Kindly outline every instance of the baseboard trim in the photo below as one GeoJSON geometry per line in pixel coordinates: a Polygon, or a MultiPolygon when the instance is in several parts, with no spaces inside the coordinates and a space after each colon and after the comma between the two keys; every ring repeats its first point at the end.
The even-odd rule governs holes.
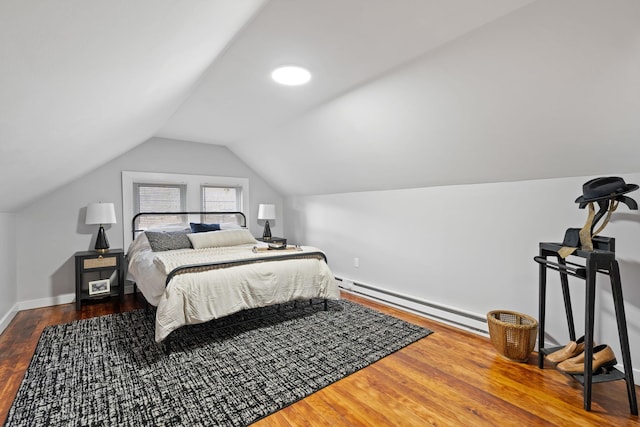
{"type": "MultiPolygon", "coordinates": [[[[75,302],[75,293],[68,293],[55,296],[18,302],[16,305],[18,311],[30,309],[46,307],[70,303],[75,302]]],[[[126,294],[133,292],[133,285],[129,283],[125,285],[124,292],[126,294]]]]}
{"type": "Polygon", "coordinates": [[[16,315],[19,310],[18,308],[18,304],[16,302],[9,310],[0,320],[0,334],[2,334],[16,315]]]}
{"type": "Polygon", "coordinates": [[[51,297],[48,297],[18,302],[18,311],[39,308],[52,306],[71,303],[75,301],[75,293],[70,293],[68,294],[63,294],[51,297]]]}
{"type": "Polygon", "coordinates": [[[2,334],[19,311],[39,308],[70,303],[75,301],[75,293],[71,294],[65,294],[57,296],[30,300],[17,302],[0,320],[0,334],[2,334]]]}
{"type": "MultiPolygon", "coordinates": [[[[75,293],[68,293],[61,295],[17,302],[0,320],[0,334],[2,334],[19,311],[39,308],[71,303],[75,302],[75,293]]],[[[129,283],[125,285],[125,294],[132,293],[133,291],[133,285],[129,283]]]]}
{"type": "Polygon", "coordinates": [[[9,310],[0,320],[0,334],[4,332],[18,312],[24,310],[28,310],[35,308],[49,307],[53,305],[67,304],[76,300],[76,294],[64,294],[53,297],[41,298],[30,300],[17,302],[9,310]]]}
{"type": "Polygon", "coordinates": [[[335,277],[339,282],[339,287],[344,290],[379,302],[383,304],[398,308],[409,312],[484,336],[488,337],[488,331],[486,317],[481,315],[441,304],[432,302],[419,298],[371,285],[356,281],[343,277],[335,277]]]}

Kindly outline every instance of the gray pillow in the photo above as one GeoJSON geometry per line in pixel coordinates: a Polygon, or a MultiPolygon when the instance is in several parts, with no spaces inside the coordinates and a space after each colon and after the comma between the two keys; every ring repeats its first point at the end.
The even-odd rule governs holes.
{"type": "Polygon", "coordinates": [[[164,251],[171,250],[192,248],[191,242],[187,236],[187,231],[163,232],[165,231],[158,232],[146,231],[145,233],[150,244],[152,251],[164,251]]]}

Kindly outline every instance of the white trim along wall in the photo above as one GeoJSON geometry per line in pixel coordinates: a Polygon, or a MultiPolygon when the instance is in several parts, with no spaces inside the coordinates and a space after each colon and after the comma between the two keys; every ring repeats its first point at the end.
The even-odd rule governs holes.
{"type": "Polygon", "coordinates": [[[17,263],[16,246],[17,242],[16,221],[16,215],[11,213],[0,213],[0,295],[3,295],[0,299],[0,333],[6,328],[17,311],[17,263]]]}

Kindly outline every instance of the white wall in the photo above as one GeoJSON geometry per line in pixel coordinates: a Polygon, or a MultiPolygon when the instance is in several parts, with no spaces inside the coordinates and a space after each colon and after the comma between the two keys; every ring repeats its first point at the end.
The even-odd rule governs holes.
{"type": "Polygon", "coordinates": [[[3,295],[0,299],[0,332],[6,327],[13,316],[13,311],[17,302],[16,269],[16,253],[15,249],[16,241],[16,233],[15,229],[16,225],[15,214],[4,213],[0,213],[0,295],[3,295]]]}
{"type": "MultiPolygon", "coordinates": [[[[85,225],[85,209],[89,203],[99,201],[114,202],[116,206],[117,224],[105,227],[111,248],[123,247],[123,221],[129,222],[131,218],[122,218],[122,199],[121,174],[122,170],[241,177],[250,178],[250,208],[253,220],[249,227],[255,235],[262,235],[262,226],[256,223],[258,204],[267,202],[277,204],[278,213],[282,211],[282,197],[225,147],[157,138],[153,138],[88,174],[49,194],[16,214],[16,222],[19,238],[17,242],[17,299],[26,307],[67,302],[74,291],[74,252],[93,249],[98,227],[85,225]]],[[[273,225],[274,235],[282,234],[282,221],[276,220],[273,225]]]]}
{"type": "MultiPolygon", "coordinates": [[[[562,241],[566,227],[582,227],[586,218],[586,210],[580,210],[573,200],[581,194],[582,186],[590,177],[572,178],[352,193],[286,198],[286,237],[299,243],[320,247],[327,252],[329,263],[335,275],[482,316],[493,309],[510,309],[538,317],[538,265],[533,261],[540,241],[562,241]],[[354,257],[359,258],[359,268],[354,267],[354,257]]],[[[621,271],[633,361],[637,371],[640,366],[640,214],[621,205],[602,235],[615,237],[621,271]]],[[[597,342],[610,344],[616,353],[620,354],[610,286],[606,276],[598,276],[597,315],[595,337],[597,342]]],[[[547,342],[566,343],[568,335],[557,274],[549,274],[547,301],[547,342]]],[[[570,279],[577,335],[584,332],[584,281],[570,279]]],[[[627,182],[640,183],[640,173],[623,176],[627,182]]],[[[640,192],[630,194],[640,201],[640,192]]]]}

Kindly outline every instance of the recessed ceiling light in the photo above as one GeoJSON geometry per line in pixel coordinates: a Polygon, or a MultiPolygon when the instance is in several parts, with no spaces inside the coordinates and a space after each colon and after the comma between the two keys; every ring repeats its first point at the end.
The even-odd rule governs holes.
{"type": "Polygon", "coordinates": [[[307,70],[301,67],[295,66],[284,66],[278,68],[273,71],[271,75],[274,80],[279,83],[284,85],[295,86],[301,85],[305,84],[309,82],[311,78],[311,73],[307,70]]]}

